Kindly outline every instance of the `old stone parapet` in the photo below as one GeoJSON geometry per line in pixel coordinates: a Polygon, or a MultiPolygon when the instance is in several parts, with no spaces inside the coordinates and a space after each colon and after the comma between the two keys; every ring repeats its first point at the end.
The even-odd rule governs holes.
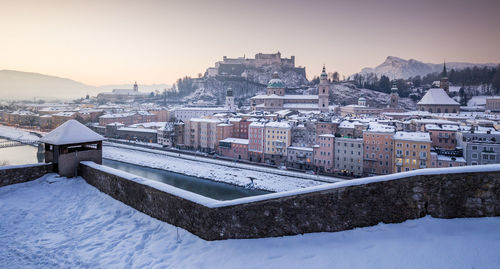
{"type": "Polygon", "coordinates": [[[333,232],[375,225],[381,222],[388,223],[396,223],[429,215],[438,218],[455,218],[500,216],[500,165],[434,169],[425,169],[390,175],[359,179],[301,189],[300,190],[269,194],[226,201],[219,201],[188,192],[165,184],[149,180],[90,162],[82,162],[80,169],[85,180],[103,192],[153,217],[185,229],[207,240],[215,240],[235,238],[254,238],[292,235],[315,232],[333,232]]]}
{"type": "Polygon", "coordinates": [[[13,184],[21,183],[37,179],[48,173],[53,173],[53,167],[52,163],[40,163],[38,164],[33,164],[12,166],[8,166],[0,167],[0,187],[13,184]]]}

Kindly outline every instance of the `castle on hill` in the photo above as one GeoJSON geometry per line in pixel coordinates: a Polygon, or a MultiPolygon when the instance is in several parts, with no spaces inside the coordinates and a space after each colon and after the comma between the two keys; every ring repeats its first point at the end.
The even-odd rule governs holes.
{"type": "Polygon", "coordinates": [[[236,58],[229,58],[224,55],[222,61],[215,62],[215,67],[211,67],[207,69],[206,74],[207,77],[225,76],[245,76],[244,71],[249,68],[261,68],[265,66],[272,65],[279,66],[283,68],[294,69],[303,73],[305,77],[305,68],[298,67],[300,68],[295,67],[295,56],[291,56],[290,58],[282,58],[279,51],[276,53],[267,54],[263,53],[259,53],[255,55],[255,58],[246,58],[245,56],[236,58]]]}

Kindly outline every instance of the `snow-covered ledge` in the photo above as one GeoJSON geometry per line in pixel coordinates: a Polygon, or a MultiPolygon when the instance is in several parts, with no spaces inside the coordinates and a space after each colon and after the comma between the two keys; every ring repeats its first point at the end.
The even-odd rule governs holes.
{"type": "Polygon", "coordinates": [[[0,167],[0,187],[13,184],[21,183],[37,179],[48,173],[53,172],[53,167],[52,163],[35,163],[37,164],[16,165],[8,166],[4,166],[0,167]]]}
{"type": "Polygon", "coordinates": [[[357,179],[296,190],[237,199],[228,201],[218,201],[164,184],[90,162],[81,162],[82,177],[91,185],[119,200],[147,214],[159,219],[184,228],[205,239],[212,240],[232,238],[250,238],[298,234],[310,232],[337,231],[374,225],[380,222],[394,223],[429,215],[442,218],[500,216],[500,165],[490,165],[418,170],[396,174],[357,179]]]}
{"type": "Polygon", "coordinates": [[[433,175],[456,174],[490,172],[500,172],[500,164],[482,165],[445,168],[430,168],[379,176],[360,178],[341,182],[326,184],[294,190],[235,199],[224,201],[217,200],[194,193],[163,183],[142,177],[126,172],[109,167],[101,165],[88,161],[84,161],[80,163],[88,166],[103,172],[109,173],[123,178],[129,180],[152,187],[159,190],[178,196],[185,199],[205,206],[211,208],[229,206],[260,201],[321,191],[337,188],[387,181],[419,176],[433,175]]]}

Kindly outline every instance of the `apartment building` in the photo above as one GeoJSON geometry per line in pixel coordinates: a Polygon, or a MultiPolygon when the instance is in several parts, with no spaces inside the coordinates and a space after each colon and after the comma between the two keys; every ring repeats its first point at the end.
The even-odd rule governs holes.
{"type": "Polygon", "coordinates": [[[342,175],[351,176],[361,176],[363,173],[363,138],[339,138],[341,137],[335,139],[335,172],[336,172],[342,175]]]}
{"type": "Polygon", "coordinates": [[[394,159],[393,170],[394,173],[408,171],[430,167],[430,155],[431,141],[428,133],[420,132],[407,132],[401,131],[395,133],[393,137],[394,154],[393,159],[394,159]]]}
{"type": "Polygon", "coordinates": [[[364,175],[368,176],[389,174],[392,173],[393,159],[393,143],[392,138],[395,132],[393,127],[376,124],[371,124],[369,129],[363,132],[364,156],[364,165],[363,163],[364,175]]]}
{"type": "Polygon", "coordinates": [[[288,122],[284,121],[279,122],[270,122],[265,125],[264,135],[265,135],[264,157],[265,161],[274,164],[278,164],[285,163],[287,158],[287,149],[291,144],[291,126],[288,122]]]}
{"type": "Polygon", "coordinates": [[[317,140],[317,144],[313,147],[314,155],[314,163],[317,171],[323,173],[333,173],[334,169],[335,141],[335,134],[323,134],[318,136],[317,140]]]}

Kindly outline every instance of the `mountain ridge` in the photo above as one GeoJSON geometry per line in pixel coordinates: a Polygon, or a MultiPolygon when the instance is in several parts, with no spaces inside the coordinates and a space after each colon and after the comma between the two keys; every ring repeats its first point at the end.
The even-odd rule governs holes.
{"type": "MultiPolygon", "coordinates": [[[[30,99],[34,98],[45,99],[53,99],[68,100],[85,97],[86,94],[95,95],[100,92],[110,91],[117,88],[123,88],[132,89],[134,83],[126,84],[113,84],[97,86],[90,85],[68,78],[61,77],[34,72],[13,70],[3,68],[0,72],[0,99],[14,100],[15,99],[30,99]]],[[[170,84],[159,84],[143,85],[139,84],[139,91],[150,92],[156,90],[162,90],[170,88],[170,84]]]]}
{"type": "MultiPolygon", "coordinates": [[[[424,76],[430,73],[441,72],[444,63],[437,64],[431,63],[427,63],[414,59],[408,59],[408,60],[395,56],[387,56],[383,63],[375,67],[368,67],[362,68],[358,74],[363,75],[374,73],[379,77],[383,75],[387,76],[391,79],[405,79],[419,75],[420,76],[424,76]]],[[[479,63],[457,62],[445,62],[448,70],[454,69],[458,70],[473,66],[484,67],[484,66],[493,67],[497,65],[497,63],[479,63]]]]}

